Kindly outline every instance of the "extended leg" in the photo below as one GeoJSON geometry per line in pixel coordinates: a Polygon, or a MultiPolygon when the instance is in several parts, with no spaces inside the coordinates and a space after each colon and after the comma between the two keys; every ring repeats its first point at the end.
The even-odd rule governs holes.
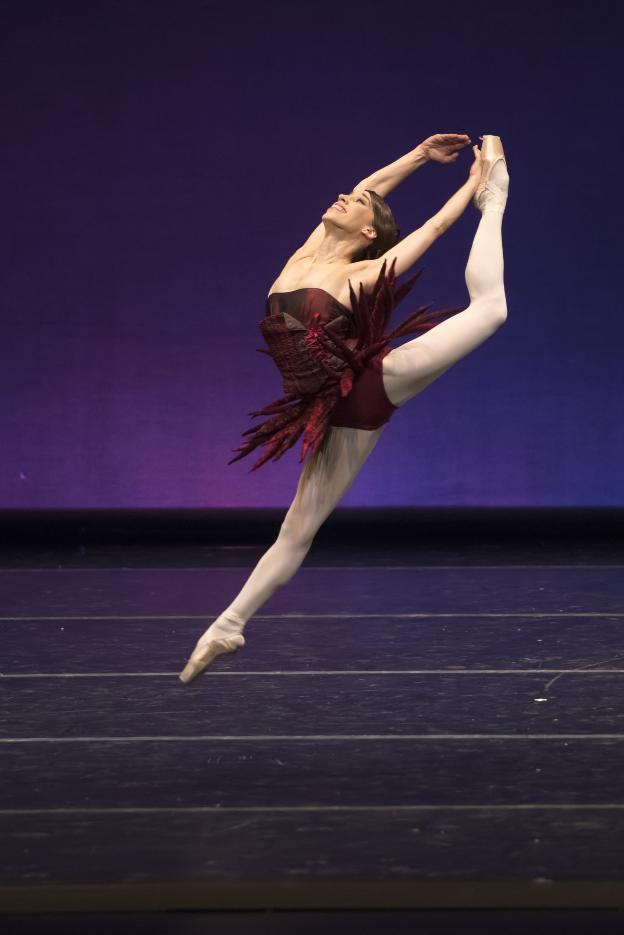
{"type": "Polygon", "coordinates": [[[471,301],[466,309],[442,322],[424,334],[393,349],[382,361],[384,386],[391,402],[398,407],[420,392],[458,361],[481,344],[496,331],[507,318],[507,309],[503,278],[504,266],[502,242],[502,228],[503,208],[494,206],[486,208],[482,215],[475,235],[465,271],[465,278],[471,301]]]}
{"type": "Polygon", "coordinates": [[[241,633],[246,622],[277,589],[292,578],[302,563],[319,528],[351,485],[376,444],[385,426],[373,431],[333,426],[322,448],[315,457],[304,464],[294,499],[283,521],[276,541],[262,556],[241,590],[231,603],[200,638],[199,644],[217,635],[241,633]]]}

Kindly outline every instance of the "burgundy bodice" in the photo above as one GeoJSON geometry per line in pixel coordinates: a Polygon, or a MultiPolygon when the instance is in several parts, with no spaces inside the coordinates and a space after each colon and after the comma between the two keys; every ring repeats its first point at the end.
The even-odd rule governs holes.
{"type": "Polygon", "coordinates": [[[439,317],[458,312],[461,308],[431,310],[429,305],[421,306],[392,331],[385,331],[393,309],[411,289],[422,270],[398,287],[395,283],[395,257],[386,273],[385,260],[370,294],[360,284],[359,295],[350,287],[351,310],[320,287],[304,287],[286,292],[276,292],[267,297],[264,316],[258,324],[267,346],[256,350],[270,356],[281,372],[285,396],[249,414],[268,418],[241,433],[249,439],[232,451],[239,453],[227,462],[232,464],[261,445],[266,449],[250,470],[255,470],[269,459],[276,461],[304,434],[300,459],[302,463],[308,451],[315,453],[325,437],[336,404],[351,392],[354,380],[390,351],[389,341],[396,337],[425,331],[437,325],[439,317]]]}
{"type": "Polygon", "coordinates": [[[353,313],[326,291],[317,287],[306,287],[290,291],[272,293],[266,300],[265,317],[259,324],[270,353],[281,372],[286,393],[315,394],[330,381],[335,381],[344,365],[343,357],[331,353],[321,340],[324,334],[335,335],[343,340],[350,349],[355,345],[353,313]],[[331,368],[331,372],[318,365],[321,361],[331,368]]]}
{"type": "Polygon", "coordinates": [[[302,324],[308,327],[314,314],[319,313],[325,322],[337,316],[344,315],[351,319],[352,315],[351,310],[341,303],[330,293],[319,287],[303,287],[298,289],[282,292],[275,292],[267,297],[265,316],[282,312],[287,313],[298,320],[302,324]]]}

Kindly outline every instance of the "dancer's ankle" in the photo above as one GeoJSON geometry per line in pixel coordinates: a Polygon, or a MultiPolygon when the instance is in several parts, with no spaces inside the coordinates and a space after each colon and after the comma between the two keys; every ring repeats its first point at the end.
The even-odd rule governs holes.
{"type": "Polygon", "coordinates": [[[216,619],[200,637],[198,642],[203,644],[210,639],[227,636],[242,634],[246,621],[236,612],[227,607],[216,619]]]}
{"type": "Polygon", "coordinates": [[[502,215],[505,210],[508,196],[509,182],[509,176],[505,160],[500,158],[490,171],[484,186],[474,198],[475,205],[480,210],[482,215],[486,213],[494,213],[502,215]]]}

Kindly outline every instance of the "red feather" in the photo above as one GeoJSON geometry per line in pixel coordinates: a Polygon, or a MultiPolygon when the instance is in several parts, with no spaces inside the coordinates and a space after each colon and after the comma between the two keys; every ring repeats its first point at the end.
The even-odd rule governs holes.
{"type": "Polygon", "coordinates": [[[285,395],[260,409],[249,413],[252,417],[267,416],[264,421],[244,431],[242,436],[251,435],[246,443],[232,450],[239,453],[226,463],[231,464],[244,457],[260,445],[266,449],[250,470],[256,470],[270,459],[277,461],[303,436],[299,461],[303,462],[308,453],[315,454],[326,435],[332,411],[337,401],[351,392],[355,378],[371,360],[383,358],[390,350],[389,341],[395,338],[426,331],[436,326],[444,318],[463,310],[466,306],[432,310],[430,304],[421,306],[391,331],[386,331],[393,310],[410,291],[422,272],[418,271],[398,287],[395,282],[396,256],[387,271],[385,259],[370,295],[365,292],[361,282],[357,296],[349,279],[351,314],[324,321],[320,312],[314,313],[305,329],[293,329],[281,312],[265,316],[258,324],[269,348],[256,349],[270,355],[282,373],[285,395]]]}

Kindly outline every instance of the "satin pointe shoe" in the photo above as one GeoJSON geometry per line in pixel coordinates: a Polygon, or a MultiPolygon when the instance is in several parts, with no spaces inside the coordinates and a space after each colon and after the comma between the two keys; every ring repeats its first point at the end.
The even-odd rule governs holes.
{"type": "Polygon", "coordinates": [[[485,207],[494,206],[504,210],[506,204],[509,181],[506,159],[501,139],[495,135],[485,135],[478,138],[483,141],[481,149],[482,163],[482,174],[472,199],[474,205],[479,211],[483,211],[485,207]],[[502,165],[496,172],[496,180],[492,177],[494,168],[502,161],[502,165]]]}
{"type": "Polygon", "coordinates": [[[179,675],[179,679],[185,683],[191,682],[220,654],[233,652],[245,645],[245,637],[241,634],[236,634],[231,636],[227,636],[210,639],[201,644],[197,644],[185,667],[179,675]]]}

